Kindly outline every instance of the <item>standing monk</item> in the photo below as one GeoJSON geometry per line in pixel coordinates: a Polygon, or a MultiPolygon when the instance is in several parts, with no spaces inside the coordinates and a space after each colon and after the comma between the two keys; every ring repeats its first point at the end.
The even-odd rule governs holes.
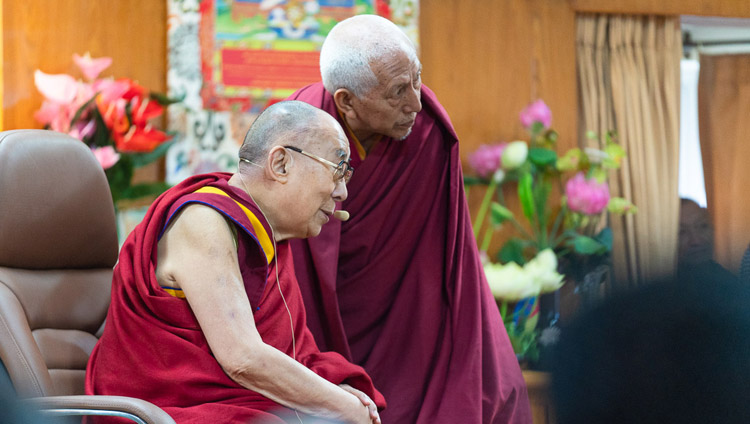
{"type": "Polygon", "coordinates": [[[333,214],[335,203],[345,200],[352,171],[348,163],[349,149],[342,128],[327,114],[302,102],[282,102],[267,109],[255,120],[240,150],[240,172],[198,175],[185,180],[159,197],[122,247],[114,274],[111,302],[103,335],[93,351],[86,372],[86,393],[143,398],[161,407],[179,423],[246,423],[321,422],[304,418],[309,415],[340,423],[380,423],[376,407],[385,403],[362,368],[346,361],[339,353],[319,352],[305,323],[305,311],[295,276],[287,238],[316,236],[333,214]]]}
{"type": "Polygon", "coordinates": [[[305,101],[330,113],[346,130],[356,174],[349,184],[351,195],[341,205],[352,214],[350,221],[328,223],[317,238],[292,242],[295,264],[308,314],[308,323],[321,349],[337,351],[365,368],[390,405],[382,416],[384,423],[531,423],[531,416],[525,383],[484,274],[473,235],[464,193],[457,137],[447,115],[431,90],[421,84],[421,66],[412,43],[394,24],[379,16],[361,15],[340,22],[332,29],[322,47],[320,62],[323,81],[301,89],[290,98],[305,101]]]}

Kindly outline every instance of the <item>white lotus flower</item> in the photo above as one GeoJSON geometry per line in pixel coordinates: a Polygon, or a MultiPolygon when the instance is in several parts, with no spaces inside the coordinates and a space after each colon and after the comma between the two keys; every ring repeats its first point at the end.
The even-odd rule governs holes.
{"type": "Polygon", "coordinates": [[[524,270],[528,275],[530,279],[534,281],[534,284],[538,285],[541,293],[547,293],[552,292],[560,288],[563,284],[563,276],[557,272],[557,257],[551,249],[547,248],[538,253],[537,256],[530,261],[524,266],[524,270]]]}
{"type": "Polygon", "coordinates": [[[540,292],[540,286],[536,281],[530,278],[528,273],[520,266],[513,261],[505,265],[489,263],[484,266],[484,270],[491,290],[495,298],[507,301],[517,301],[521,299],[538,295],[540,292]]]}

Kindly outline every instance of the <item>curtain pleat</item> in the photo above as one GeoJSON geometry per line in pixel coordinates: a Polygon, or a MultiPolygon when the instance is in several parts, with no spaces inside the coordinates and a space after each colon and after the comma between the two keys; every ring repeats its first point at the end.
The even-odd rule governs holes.
{"type": "Polygon", "coordinates": [[[742,256],[750,241],[750,191],[746,182],[750,180],[750,168],[747,164],[750,157],[750,143],[747,139],[750,132],[750,55],[732,55],[714,56],[700,55],[699,95],[699,129],[707,196],[707,204],[712,220],[714,231],[716,261],[732,272],[738,272],[742,256]]]}
{"type": "Polygon", "coordinates": [[[578,67],[580,99],[581,133],[579,140],[581,147],[588,147],[597,141],[588,140],[584,135],[590,129],[601,135],[614,129],[628,155],[620,171],[610,176],[611,195],[630,199],[639,207],[638,214],[610,218],[614,239],[612,255],[616,284],[637,284],[674,273],[678,228],[679,91],[679,65],[681,42],[678,17],[582,15],[578,17],[578,67]]]}

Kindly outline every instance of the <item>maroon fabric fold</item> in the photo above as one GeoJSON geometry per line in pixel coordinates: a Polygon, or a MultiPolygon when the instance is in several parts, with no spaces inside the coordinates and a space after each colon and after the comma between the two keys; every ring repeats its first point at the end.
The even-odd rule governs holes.
{"type": "MultiPolygon", "coordinates": [[[[403,141],[383,138],[362,161],[353,153],[354,175],[348,186],[350,195],[341,207],[351,213],[350,221],[328,223],[317,238],[292,241],[296,268],[308,315],[308,324],[321,347],[336,350],[365,368],[390,404],[381,416],[384,423],[531,423],[531,416],[525,383],[484,275],[473,236],[464,190],[457,138],[447,114],[430,89],[422,86],[423,110],[418,114],[411,135],[403,141]]],[[[341,121],[331,95],[318,83],[303,88],[290,97],[319,107],[341,121]]],[[[350,139],[352,153],[357,151],[350,139]]]]}
{"type": "Polygon", "coordinates": [[[277,260],[268,264],[250,221],[237,202],[248,208],[261,222],[269,236],[271,231],[260,212],[247,194],[227,184],[230,174],[217,173],[191,177],[160,196],[149,209],[144,220],[130,235],[124,244],[114,272],[111,301],[104,333],[91,355],[86,374],[86,393],[93,394],[130,396],[147,400],[164,409],[179,423],[234,422],[251,422],[259,420],[264,423],[284,422],[279,416],[289,415],[292,411],[236,383],[226,375],[216,360],[186,300],[171,296],[158,285],[154,272],[157,261],[157,243],[170,219],[185,205],[199,203],[212,207],[234,222],[238,230],[238,256],[243,279],[253,310],[256,327],[264,342],[291,356],[295,351],[297,360],[322,377],[336,384],[347,383],[365,392],[382,408],[385,404],[383,397],[374,388],[370,379],[361,367],[352,364],[337,353],[319,351],[306,325],[304,306],[295,277],[290,246],[285,241],[277,244],[277,260]],[[205,185],[219,188],[230,196],[194,192],[205,185]],[[293,348],[291,328],[284,298],[293,317],[296,352],[293,348]],[[275,265],[279,267],[279,283],[283,299],[277,287],[275,265]]]}

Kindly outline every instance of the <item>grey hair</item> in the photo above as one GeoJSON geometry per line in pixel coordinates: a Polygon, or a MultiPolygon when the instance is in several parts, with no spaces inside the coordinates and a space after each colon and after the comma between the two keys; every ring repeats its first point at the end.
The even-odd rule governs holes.
{"type": "Polygon", "coordinates": [[[296,139],[299,135],[309,131],[311,127],[315,127],[321,119],[321,110],[304,102],[291,100],[279,102],[268,107],[257,117],[250,127],[239,150],[239,157],[254,163],[260,164],[273,146],[277,144],[278,139],[291,140],[296,139]]]}
{"type": "Polygon", "coordinates": [[[320,61],[320,70],[324,86],[329,93],[334,94],[336,90],[343,88],[347,89],[360,98],[378,85],[378,81],[370,66],[375,62],[386,59],[398,52],[405,52],[411,60],[417,61],[417,55],[414,46],[406,35],[392,22],[382,17],[375,15],[357,15],[340,22],[330,31],[321,48],[320,61]]]}

